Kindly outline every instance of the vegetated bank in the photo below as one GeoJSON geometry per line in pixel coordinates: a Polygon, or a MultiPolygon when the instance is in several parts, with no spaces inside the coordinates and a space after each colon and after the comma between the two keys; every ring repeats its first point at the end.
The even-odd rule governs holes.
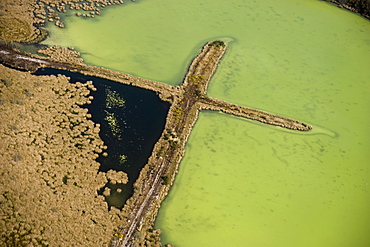
{"type": "Polygon", "coordinates": [[[358,13],[368,19],[370,19],[370,1],[368,0],[322,0],[324,1],[331,2],[337,4],[339,8],[344,8],[353,12],[358,13]]]}

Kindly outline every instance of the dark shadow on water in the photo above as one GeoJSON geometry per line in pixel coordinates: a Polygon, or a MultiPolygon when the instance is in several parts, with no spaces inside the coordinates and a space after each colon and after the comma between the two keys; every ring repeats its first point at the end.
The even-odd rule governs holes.
{"type": "MultiPolygon", "coordinates": [[[[98,89],[90,92],[94,98],[90,105],[85,105],[92,117],[92,121],[100,124],[100,136],[107,147],[108,157],[100,156],[97,160],[101,165],[99,171],[106,172],[111,169],[118,171],[123,171],[128,174],[129,181],[126,185],[118,184],[114,185],[110,184],[105,185],[111,189],[111,196],[106,197],[109,207],[113,206],[117,208],[122,208],[125,202],[133,194],[133,184],[136,180],[141,170],[146,163],[150,155],[155,144],[159,138],[164,128],[166,118],[169,108],[169,104],[160,100],[154,92],[104,79],[84,75],[67,71],[46,68],[38,70],[34,75],[55,75],[62,74],[69,77],[72,83],[79,82],[93,81],[93,85],[98,89]],[[117,193],[117,188],[123,191],[117,193]]],[[[99,195],[103,193],[105,187],[99,191],[99,195]]]]}

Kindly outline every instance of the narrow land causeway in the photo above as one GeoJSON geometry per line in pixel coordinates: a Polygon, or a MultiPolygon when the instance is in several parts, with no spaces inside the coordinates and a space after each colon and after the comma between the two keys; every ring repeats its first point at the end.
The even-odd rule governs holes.
{"type": "Polygon", "coordinates": [[[198,116],[199,110],[214,110],[258,121],[262,123],[300,131],[307,131],[313,128],[310,125],[255,109],[238,106],[221,100],[208,97],[207,92],[208,84],[228,46],[224,42],[219,40],[209,42],[205,45],[200,53],[192,62],[182,84],[174,87],[161,83],[143,79],[126,74],[80,63],[64,61],[58,61],[58,57],[48,58],[27,54],[20,54],[10,49],[0,49],[3,64],[25,70],[34,71],[42,67],[49,67],[79,72],[86,75],[95,76],[130,85],[155,91],[162,100],[170,102],[171,106],[167,116],[165,128],[160,138],[157,142],[147,163],[141,171],[139,177],[135,183],[133,196],[127,201],[122,211],[125,219],[112,240],[111,246],[132,246],[146,242],[157,242],[157,238],[151,238],[153,225],[161,203],[167,194],[174,180],[180,162],[185,152],[185,145],[198,116]]]}
{"type": "Polygon", "coordinates": [[[226,44],[221,41],[213,41],[206,44],[201,52],[193,61],[183,83],[180,87],[181,95],[175,95],[167,119],[165,130],[155,146],[153,152],[135,185],[135,189],[134,196],[129,200],[124,210],[128,211],[126,225],[122,226],[121,233],[112,241],[112,246],[127,246],[144,241],[137,232],[146,232],[152,228],[161,202],[168,192],[178,168],[179,163],[184,154],[186,142],[200,110],[205,109],[221,111],[235,115],[286,128],[303,131],[310,130],[312,127],[303,123],[257,110],[233,105],[217,99],[212,99],[206,95],[207,86],[216,69],[219,62],[226,50],[226,44]]]}

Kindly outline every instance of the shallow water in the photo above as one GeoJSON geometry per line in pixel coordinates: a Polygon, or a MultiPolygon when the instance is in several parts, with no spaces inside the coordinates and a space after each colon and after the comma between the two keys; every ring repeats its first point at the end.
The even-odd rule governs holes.
{"type": "Polygon", "coordinates": [[[181,82],[190,61],[206,41],[217,38],[232,38],[228,51],[210,84],[209,95],[241,105],[257,108],[312,124],[315,129],[307,133],[289,131],[214,112],[202,112],[191,135],[174,186],[159,213],[155,227],[163,229],[162,241],[181,247],[196,246],[369,246],[368,230],[370,226],[370,177],[369,158],[370,137],[369,80],[370,26],[369,21],[349,12],[316,0],[244,1],[146,0],[104,10],[103,18],[84,20],[73,17],[66,20],[67,30],[51,29],[51,37],[44,43],[74,46],[81,51],[86,62],[175,85],[181,82]]]}

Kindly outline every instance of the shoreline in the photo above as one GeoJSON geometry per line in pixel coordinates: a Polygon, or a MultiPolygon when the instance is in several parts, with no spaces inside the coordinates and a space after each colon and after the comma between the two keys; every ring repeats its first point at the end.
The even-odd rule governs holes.
{"type": "Polygon", "coordinates": [[[342,8],[343,8],[352,12],[359,14],[364,17],[368,19],[370,19],[370,1],[364,0],[341,0],[343,1],[335,0],[321,0],[323,1],[332,3],[337,5],[337,7],[342,8]]]}

